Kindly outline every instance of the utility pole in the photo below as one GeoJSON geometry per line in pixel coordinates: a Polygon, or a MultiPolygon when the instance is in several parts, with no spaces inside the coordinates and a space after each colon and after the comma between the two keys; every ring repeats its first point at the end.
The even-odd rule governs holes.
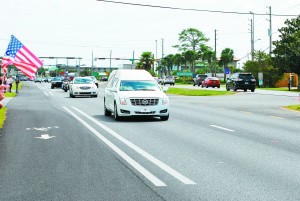
{"type": "Polygon", "coordinates": [[[272,24],[271,15],[272,17],[271,12],[271,5],[269,8],[269,20],[270,26],[268,31],[269,39],[269,54],[271,57],[272,47],[272,24]]]}
{"type": "MultiPolygon", "coordinates": [[[[162,39],[162,60],[164,57],[164,39],[162,39]]],[[[163,70],[164,74],[166,74],[165,71],[165,66],[163,66],[163,70]]]]}
{"type": "Polygon", "coordinates": [[[156,69],[158,65],[157,58],[157,40],[155,40],[156,45],[156,49],[155,62],[155,66],[156,64],[155,69],[155,73],[156,71],[156,69]]]}
{"type": "Polygon", "coordinates": [[[110,50],[110,73],[111,71],[111,62],[112,50],[110,50]]]}
{"type": "Polygon", "coordinates": [[[214,72],[212,72],[212,76],[216,76],[216,69],[217,55],[217,49],[216,51],[217,44],[216,46],[217,42],[216,44],[217,39],[216,38],[217,34],[217,30],[215,28],[215,57],[214,68],[214,72]]]}
{"type": "Polygon", "coordinates": [[[131,68],[132,69],[134,62],[135,61],[134,56],[135,52],[133,51],[132,63],[131,68]]]}
{"type": "Polygon", "coordinates": [[[91,75],[93,74],[93,70],[94,62],[93,64],[94,59],[93,54],[93,50],[92,53],[92,62],[91,71],[91,75]]]}
{"type": "Polygon", "coordinates": [[[253,31],[253,22],[251,18],[250,21],[250,26],[251,40],[251,59],[253,62],[254,58],[254,54],[253,56],[254,52],[254,39],[253,34],[254,36],[253,31]]]}

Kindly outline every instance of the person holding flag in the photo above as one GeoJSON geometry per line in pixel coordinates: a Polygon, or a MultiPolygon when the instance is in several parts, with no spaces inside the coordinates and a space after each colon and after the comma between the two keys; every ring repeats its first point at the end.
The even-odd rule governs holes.
{"type": "Polygon", "coordinates": [[[37,70],[39,68],[43,65],[43,62],[36,56],[24,45],[14,36],[12,34],[11,39],[11,40],[5,53],[5,54],[2,59],[2,68],[5,75],[7,72],[7,68],[9,65],[13,65],[19,70],[25,74],[28,77],[32,79],[34,78],[37,70]]]}

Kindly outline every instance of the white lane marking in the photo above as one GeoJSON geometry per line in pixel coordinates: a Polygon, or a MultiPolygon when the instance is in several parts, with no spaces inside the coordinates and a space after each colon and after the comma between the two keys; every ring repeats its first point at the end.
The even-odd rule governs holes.
{"type": "Polygon", "coordinates": [[[281,119],[286,119],[283,117],[275,116],[271,116],[272,118],[281,119]]]}
{"type": "Polygon", "coordinates": [[[239,111],[246,114],[251,114],[251,112],[245,111],[239,111]]]}
{"type": "Polygon", "coordinates": [[[55,137],[57,136],[50,136],[47,134],[42,134],[41,137],[34,137],[40,139],[46,139],[44,140],[50,139],[55,137]]]}
{"type": "Polygon", "coordinates": [[[45,92],[43,93],[47,96],[49,96],[47,92],[45,92]]]}
{"type": "Polygon", "coordinates": [[[209,125],[212,127],[213,127],[224,130],[232,132],[233,132],[235,131],[227,128],[226,128],[214,125],[209,125]]]}
{"type": "Polygon", "coordinates": [[[55,95],[51,92],[47,92],[51,95],[53,96],[55,95]]]}
{"type": "Polygon", "coordinates": [[[119,140],[144,157],[162,169],[180,181],[185,184],[197,184],[191,180],[178,172],[167,165],[161,161],[157,159],[153,156],[140,148],[127,140],[121,136],[111,129],[106,126],[95,119],[89,116],[83,112],[78,109],[74,107],[71,107],[92,121],[103,129],[105,130],[119,140]]]}
{"type": "Polygon", "coordinates": [[[166,184],[159,179],[143,167],[115,145],[98,132],[92,127],[87,123],[71,111],[65,107],[63,107],[63,108],[76,118],[79,121],[93,133],[101,140],[112,149],[120,156],[126,161],[133,167],[143,175],[156,186],[166,186],[166,184]]]}

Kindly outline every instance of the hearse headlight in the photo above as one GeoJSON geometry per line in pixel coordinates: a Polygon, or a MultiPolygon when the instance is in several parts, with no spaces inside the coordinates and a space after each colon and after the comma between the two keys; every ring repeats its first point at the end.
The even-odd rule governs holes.
{"type": "Polygon", "coordinates": [[[165,105],[169,103],[169,100],[167,96],[163,96],[162,101],[162,105],[165,105]]]}
{"type": "Polygon", "coordinates": [[[120,96],[119,98],[120,100],[120,104],[123,105],[127,105],[126,99],[125,98],[120,96]]]}

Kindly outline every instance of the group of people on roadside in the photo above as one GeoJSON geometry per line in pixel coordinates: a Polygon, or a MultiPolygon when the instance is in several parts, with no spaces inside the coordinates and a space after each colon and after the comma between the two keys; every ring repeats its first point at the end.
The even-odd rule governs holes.
{"type": "MultiPolygon", "coordinates": [[[[12,87],[14,80],[11,75],[7,77],[6,75],[2,77],[0,77],[0,110],[3,106],[1,102],[5,97],[5,93],[7,92],[11,92],[12,87]]],[[[18,93],[18,88],[19,80],[17,76],[16,81],[16,93],[18,93]]]]}

